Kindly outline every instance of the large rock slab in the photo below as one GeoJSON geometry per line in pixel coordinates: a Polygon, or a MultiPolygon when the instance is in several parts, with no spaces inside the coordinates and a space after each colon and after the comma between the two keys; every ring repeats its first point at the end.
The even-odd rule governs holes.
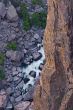
{"type": "Polygon", "coordinates": [[[6,9],[4,4],[1,2],[0,3],[0,17],[4,18],[6,13],[6,9]]]}
{"type": "Polygon", "coordinates": [[[18,15],[16,11],[16,10],[13,5],[11,5],[8,7],[7,14],[7,19],[11,21],[17,21],[18,19],[18,15]]]}

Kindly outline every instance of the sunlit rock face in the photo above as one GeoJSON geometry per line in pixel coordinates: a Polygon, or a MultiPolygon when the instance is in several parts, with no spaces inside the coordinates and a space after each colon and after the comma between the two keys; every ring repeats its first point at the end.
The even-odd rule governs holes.
{"type": "Polygon", "coordinates": [[[71,110],[73,109],[73,105],[70,103],[73,103],[72,97],[73,91],[73,78],[72,69],[70,66],[70,64],[72,64],[70,56],[72,49],[70,49],[70,45],[72,41],[69,39],[73,38],[72,31],[73,27],[72,22],[72,14],[73,10],[72,5],[73,2],[70,0],[48,0],[48,8],[47,23],[44,36],[44,47],[46,59],[46,61],[45,65],[41,74],[40,83],[41,84],[37,85],[34,95],[34,100],[35,110],[70,110],[69,107],[70,105],[71,109],[71,110]]]}

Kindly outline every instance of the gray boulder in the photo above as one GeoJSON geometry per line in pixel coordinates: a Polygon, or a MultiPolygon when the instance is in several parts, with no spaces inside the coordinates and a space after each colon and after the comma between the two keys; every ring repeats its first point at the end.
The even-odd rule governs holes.
{"type": "Polygon", "coordinates": [[[18,15],[16,11],[16,10],[13,5],[11,5],[8,7],[7,14],[7,19],[11,21],[17,21],[18,19],[18,15]]]}
{"type": "Polygon", "coordinates": [[[8,41],[11,41],[15,39],[16,37],[16,35],[15,34],[11,34],[8,38],[8,41]]]}
{"type": "Polygon", "coordinates": [[[24,54],[22,53],[23,52],[10,50],[6,52],[6,57],[10,58],[12,61],[19,62],[24,56],[24,54]]]}
{"type": "Polygon", "coordinates": [[[1,1],[0,3],[0,17],[3,18],[4,18],[6,14],[6,10],[5,6],[1,1]]]}

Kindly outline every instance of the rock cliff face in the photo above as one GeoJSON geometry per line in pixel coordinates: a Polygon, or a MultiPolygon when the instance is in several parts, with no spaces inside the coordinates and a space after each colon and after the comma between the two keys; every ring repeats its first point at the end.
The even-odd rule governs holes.
{"type": "Polygon", "coordinates": [[[38,85],[37,86],[34,95],[34,100],[35,110],[73,110],[73,81],[72,64],[72,49],[73,45],[72,41],[73,37],[73,5],[72,7],[73,1],[71,0],[48,0],[48,10],[47,23],[44,36],[44,47],[46,59],[46,62],[43,69],[40,80],[40,84],[38,85]]]}

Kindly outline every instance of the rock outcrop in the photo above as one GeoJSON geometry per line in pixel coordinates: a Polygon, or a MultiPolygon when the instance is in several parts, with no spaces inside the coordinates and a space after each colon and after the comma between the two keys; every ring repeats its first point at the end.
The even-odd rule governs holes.
{"type": "Polygon", "coordinates": [[[48,10],[47,23],[44,36],[44,47],[46,59],[46,62],[43,69],[40,80],[40,83],[41,84],[37,85],[34,95],[34,100],[35,110],[73,110],[73,75],[71,66],[72,64],[72,54],[71,56],[72,50],[72,40],[70,39],[73,39],[73,10],[72,6],[73,2],[72,0],[48,0],[48,10]]]}

